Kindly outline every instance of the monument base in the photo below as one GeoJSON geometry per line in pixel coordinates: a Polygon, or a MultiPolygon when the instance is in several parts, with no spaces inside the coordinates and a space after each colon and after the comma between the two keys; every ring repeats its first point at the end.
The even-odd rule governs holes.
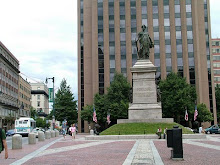
{"type": "Polygon", "coordinates": [[[173,120],[173,118],[162,118],[160,119],[119,119],[117,120],[117,124],[126,123],[171,123],[175,122],[173,120]]]}
{"type": "Polygon", "coordinates": [[[139,104],[135,103],[137,104],[131,104],[131,106],[129,108],[128,115],[128,119],[161,119],[162,117],[162,110],[160,105],[155,103],[156,104],[139,104]]]}

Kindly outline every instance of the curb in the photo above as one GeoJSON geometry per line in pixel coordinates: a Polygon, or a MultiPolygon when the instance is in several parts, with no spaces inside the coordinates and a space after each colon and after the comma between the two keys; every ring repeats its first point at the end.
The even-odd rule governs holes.
{"type": "MultiPolygon", "coordinates": [[[[149,135],[93,135],[87,136],[86,135],[85,140],[131,140],[148,139],[157,139],[158,141],[158,136],[153,134],[149,135]]],[[[182,137],[182,139],[207,139],[205,134],[183,134],[182,137]]]]}

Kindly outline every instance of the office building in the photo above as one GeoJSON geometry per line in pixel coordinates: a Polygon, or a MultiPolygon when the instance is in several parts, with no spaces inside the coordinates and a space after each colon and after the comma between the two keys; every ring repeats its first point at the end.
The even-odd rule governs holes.
{"type": "Polygon", "coordinates": [[[42,82],[43,83],[37,82],[39,83],[30,83],[31,87],[31,106],[40,114],[44,115],[48,115],[49,113],[49,102],[48,87],[42,82]]]}
{"type": "Polygon", "coordinates": [[[18,104],[19,108],[18,115],[20,117],[29,117],[31,116],[30,112],[31,104],[31,86],[29,82],[27,80],[23,79],[21,75],[19,75],[19,88],[18,92],[19,90],[18,104]]]}
{"type": "Polygon", "coordinates": [[[19,70],[19,62],[16,58],[7,48],[0,40],[0,127],[5,129],[6,130],[14,128],[14,121],[18,115],[18,108],[19,110],[18,103],[18,92],[19,70]]]}
{"type": "Polygon", "coordinates": [[[220,39],[218,38],[214,38],[216,39],[212,39],[212,46],[213,62],[213,67],[214,77],[214,81],[215,85],[218,84],[220,84],[220,39]]]}
{"type": "MultiPolygon", "coordinates": [[[[196,87],[197,95],[198,96],[197,103],[205,103],[213,114],[215,123],[217,122],[216,114],[215,95],[211,57],[210,10],[209,0],[78,0],[78,99],[78,107],[80,112],[83,106],[93,104],[93,98],[96,93],[104,94],[109,86],[113,78],[115,72],[123,73],[127,78],[129,82],[132,82],[132,77],[130,69],[137,60],[137,51],[135,41],[137,38],[137,33],[141,31],[141,27],[143,24],[147,26],[147,30],[155,45],[150,54],[150,59],[154,65],[158,67],[156,77],[158,79],[165,79],[168,73],[173,72],[177,72],[186,78],[187,82],[196,87]]],[[[86,122],[80,120],[80,115],[78,119],[79,130],[86,132],[88,131],[88,126],[86,122]]]]}

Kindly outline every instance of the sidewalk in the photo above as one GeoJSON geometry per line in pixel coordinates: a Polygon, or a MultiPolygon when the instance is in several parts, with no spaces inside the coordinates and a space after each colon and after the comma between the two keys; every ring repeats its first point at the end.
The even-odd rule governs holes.
{"type": "Polygon", "coordinates": [[[62,136],[56,138],[48,139],[43,142],[39,142],[33,145],[23,145],[23,149],[19,150],[13,150],[9,149],[9,159],[3,160],[4,152],[0,155],[0,164],[3,165],[13,164],[20,165],[18,164],[33,165],[102,165],[131,165],[129,164],[137,165],[154,164],[158,165],[163,164],[167,165],[178,164],[192,164],[196,165],[207,164],[217,165],[220,161],[220,135],[208,135],[211,137],[205,140],[191,139],[183,140],[183,145],[184,161],[174,161],[170,159],[171,153],[171,149],[166,147],[166,140],[154,140],[150,139],[134,140],[84,140],[87,135],[81,134],[82,135],[77,135],[75,140],[70,139],[72,138],[68,134],[65,140],[62,136]]]}

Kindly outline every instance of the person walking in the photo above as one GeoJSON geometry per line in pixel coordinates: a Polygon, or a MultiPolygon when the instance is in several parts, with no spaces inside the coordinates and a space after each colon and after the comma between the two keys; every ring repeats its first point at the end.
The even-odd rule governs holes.
{"type": "Polygon", "coordinates": [[[75,124],[71,124],[73,125],[70,127],[70,130],[72,135],[72,139],[75,139],[76,133],[76,129],[75,124]]]}
{"type": "Polygon", "coordinates": [[[4,149],[5,151],[5,159],[9,158],[8,157],[8,151],[6,139],[6,135],[4,129],[1,129],[0,127],[0,154],[4,149]]]}
{"type": "Polygon", "coordinates": [[[66,134],[67,124],[66,126],[67,122],[64,120],[62,123],[62,133],[65,140],[66,134]]]}

